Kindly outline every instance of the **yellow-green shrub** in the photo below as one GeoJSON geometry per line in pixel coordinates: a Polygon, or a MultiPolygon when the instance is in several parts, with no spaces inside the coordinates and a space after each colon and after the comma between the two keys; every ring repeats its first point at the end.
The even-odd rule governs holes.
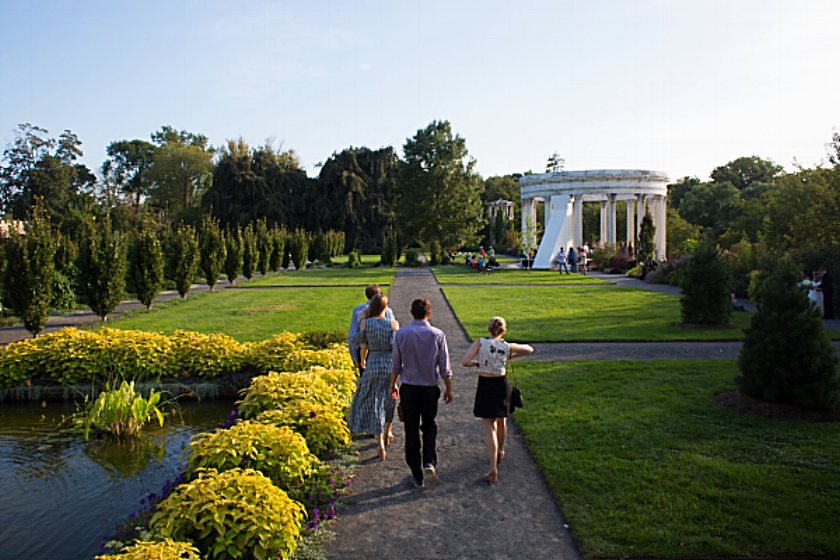
{"type": "Polygon", "coordinates": [[[345,398],[348,403],[351,401],[357,385],[357,370],[353,369],[329,369],[315,365],[308,370],[311,374],[323,378],[329,383],[345,398]]]}
{"type": "Polygon", "coordinates": [[[277,409],[265,411],[256,418],[257,422],[279,426],[287,426],[304,437],[310,451],[316,455],[323,456],[330,451],[338,449],[349,443],[350,433],[343,415],[343,410],[306,401],[292,401],[277,409]]]}
{"type": "Polygon", "coordinates": [[[106,342],[96,333],[69,328],[8,345],[3,352],[0,361],[0,382],[5,386],[20,386],[25,384],[27,380],[39,378],[48,378],[64,385],[87,382],[95,378],[100,378],[106,373],[106,364],[104,358],[106,342]]]}
{"type": "Polygon", "coordinates": [[[199,550],[190,544],[181,542],[175,542],[170,539],[166,538],[160,542],[138,542],[125,548],[119,553],[115,555],[108,555],[96,556],[94,560],[201,560],[199,556],[199,550]]]}
{"type": "Polygon", "coordinates": [[[240,343],[225,334],[203,334],[194,332],[176,331],[170,338],[172,349],[171,367],[179,376],[192,377],[214,377],[229,372],[239,372],[247,362],[250,351],[250,345],[240,343]]]}
{"type": "Polygon", "coordinates": [[[172,350],[171,342],[169,338],[159,333],[102,328],[97,334],[103,339],[103,345],[107,355],[106,360],[119,371],[128,373],[133,377],[148,379],[156,379],[166,374],[169,367],[169,362],[172,350]]]}
{"type": "Polygon", "coordinates": [[[346,347],[339,344],[331,344],[325,349],[316,349],[309,341],[313,337],[306,333],[299,335],[285,332],[262,342],[252,345],[251,350],[250,360],[260,372],[277,371],[298,371],[314,366],[320,366],[329,368],[352,369],[353,365],[346,347]]]}
{"type": "Polygon", "coordinates": [[[342,345],[346,344],[347,330],[327,329],[307,331],[298,335],[301,342],[303,342],[316,349],[324,349],[328,348],[334,344],[342,345]]]}
{"type": "Polygon", "coordinates": [[[223,471],[236,467],[250,468],[260,471],[277,483],[279,478],[281,487],[305,481],[319,461],[310,451],[303,436],[288,427],[281,427],[248,421],[238,423],[227,429],[194,436],[188,448],[189,453],[187,470],[191,475],[200,469],[213,468],[223,471]]]}
{"type": "Polygon", "coordinates": [[[290,373],[286,372],[270,372],[266,375],[253,378],[249,387],[240,391],[245,397],[236,403],[244,418],[252,418],[265,411],[278,408],[290,402],[302,400],[333,407],[341,408],[350,403],[328,381],[308,371],[290,373]]]}
{"type": "Polygon", "coordinates": [[[181,541],[192,540],[199,548],[210,559],[271,558],[281,555],[284,559],[294,550],[305,513],[301,504],[292,500],[261,473],[253,470],[236,468],[220,473],[213,469],[199,472],[198,478],[177,487],[171,495],[159,505],[150,524],[164,536],[181,541]]]}

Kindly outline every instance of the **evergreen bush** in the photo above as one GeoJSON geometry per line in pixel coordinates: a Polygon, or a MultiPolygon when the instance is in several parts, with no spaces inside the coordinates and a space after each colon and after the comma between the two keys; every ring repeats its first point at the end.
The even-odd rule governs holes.
{"type": "Polygon", "coordinates": [[[435,239],[430,242],[428,247],[429,257],[429,265],[434,266],[440,264],[440,259],[442,251],[441,247],[439,242],[435,239]]]}
{"type": "Polygon", "coordinates": [[[195,230],[191,225],[181,225],[175,232],[170,235],[168,246],[168,263],[169,277],[176,283],[176,288],[182,298],[185,298],[197,273],[200,257],[198,243],[195,230]]]}
{"type": "Polygon", "coordinates": [[[792,260],[786,258],[779,261],[757,288],[757,312],[752,316],[750,325],[746,330],[743,344],[738,359],[738,366],[741,374],[736,380],[740,389],[749,395],[765,401],[794,404],[808,408],[825,409],[836,403],[840,392],[837,369],[838,359],[824,328],[818,309],[798,285],[799,270],[792,260]]]}
{"type": "Polygon", "coordinates": [[[232,287],[236,280],[242,272],[243,266],[243,241],[241,228],[237,227],[236,231],[230,229],[225,236],[226,255],[224,266],[224,272],[232,287]]]}
{"type": "Polygon", "coordinates": [[[693,257],[687,262],[681,275],[680,284],[682,293],[681,304],[682,321],[686,323],[709,325],[721,325],[728,324],[732,312],[731,295],[733,281],[730,267],[721,257],[720,251],[708,240],[699,245],[693,257]]]}
{"type": "Polygon", "coordinates": [[[128,261],[127,288],[150,310],[153,302],[164,286],[164,274],[165,262],[161,245],[154,231],[149,224],[143,224],[139,230],[133,235],[129,244],[128,261]]]}
{"type": "Polygon", "coordinates": [[[405,253],[405,265],[411,267],[417,267],[421,264],[418,257],[418,251],[414,248],[408,248],[405,253]]]}
{"type": "Polygon", "coordinates": [[[286,245],[286,232],[285,228],[276,228],[275,226],[271,233],[273,237],[273,249],[269,261],[269,269],[274,272],[278,272],[282,266],[284,253],[286,245]]]}
{"type": "Polygon", "coordinates": [[[26,329],[35,336],[45,327],[51,301],[55,267],[54,263],[55,243],[51,236],[49,225],[42,210],[36,205],[26,226],[26,237],[21,236],[16,228],[9,228],[9,238],[4,247],[4,254],[6,262],[4,274],[4,301],[23,322],[26,329]]]}
{"type": "Polygon", "coordinates": [[[400,255],[398,235],[395,229],[391,228],[383,237],[382,250],[380,261],[384,266],[394,266],[399,261],[400,255]]]}
{"type": "Polygon", "coordinates": [[[305,230],[298,228],[289,237],[289,251],[291,254],[291,259],[297,271],[304,270],[308,253],[309,237],[305,230]]]}
{"type": "Polygon", "coordinates": [[[362,265],[361,253],[360,253],[359,249],[354,248],[348,255],[347,267],[352,268],[356,268],[362,265]]]}
{"type": "Polygon", "coordinates": [[[226,246],[223,234],[216,219],[206,216],[202,223],[200,233],[200,244],[199,248],[200,260],[200,267],[203,273],[205,280],[210,287],[212,292],[222,272],[225,264],[226,252],[226,246]]]}
{"type": "Polygon", "coordinates": [[[112,229],[110,217],[106,216],[89,229],[82,241],[78,257],[79,279],[79,286],[83,303],[87,304],[103,321],[107,321],[107,316],[119,305],[125,294],[127,262],[127,245],[121,233],[112,229]]]}
{"type": "Polygon", "coordinates": [[[640,225],[639,234],[636,250],[637,260],[642,261],[647,258],[653,258],[654,254],[654,242],[656,229],[651,216],[646,211],[640,225]]]}
{"type": "Polygon", "coordinates": [[[256,233],[257,248],[258,252],[257,263],[257,269],[262,276],[266,276],[269,270],[270,259],[274,248],[274,237],[268,227],[264,217],[257,222],[256,233]]]}
{"type": "Polygon", "coordinates": [[[244,230],[242,237],[243,245],[243,258],[242,273],[248,280],[252,279],[257,268],[258,256],[258,252],[256,238],[252,224],[248,224],[244,230]]]}

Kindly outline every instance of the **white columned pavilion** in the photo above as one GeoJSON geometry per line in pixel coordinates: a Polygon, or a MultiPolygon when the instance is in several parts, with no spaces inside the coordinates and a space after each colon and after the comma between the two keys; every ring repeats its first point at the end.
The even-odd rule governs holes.
{"type": "Polygon", "coordinates": [[[647,207],[656,227],[655,240],[655,256],[657,260],[664,260],[666,255],[666,204],[668,176],[666,172],[646,170],[589,170],[585,171],[569,171],[522,176],[519,181],[522,204],[522,232],[526,231],[528,216],[536,217],[536,204],[538,200],[545,201],[545,231],[534,262],[534,269],[548,269],[552,259],[561,246],[565,248],[583,246],[583,227],[582,212],[583,202],[599,202],[601,213],[600,238],[609,243],[616,243],[616,202],[624,199],[627,203],[627,240],[637,249],[638,232],[647,207]]]}

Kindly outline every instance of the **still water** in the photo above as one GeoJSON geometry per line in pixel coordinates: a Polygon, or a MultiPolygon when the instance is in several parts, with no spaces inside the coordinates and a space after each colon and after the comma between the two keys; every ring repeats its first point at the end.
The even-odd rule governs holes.
{"type": "Polygon", "coordinates": [[[0,403],[0,559],[55,560],[89,560],[102,552],[103,537],[114,532],[115,525],[140,508],[140,500],[152,493],[159,493],[165,483],[177,475],[180,463],[179,456],[193,435],[219,426],[233,407],[233,401],[218,400],[183,404],[182,409],[183,425],[170,416],[162,429],[156,423],[147,425],[142,441],[129,445],[116,445],[101,441],[48,444],[45,440],[46,433],[65,415],[72,414],[76,409],[72,403],[20,404],[0,403]]]}

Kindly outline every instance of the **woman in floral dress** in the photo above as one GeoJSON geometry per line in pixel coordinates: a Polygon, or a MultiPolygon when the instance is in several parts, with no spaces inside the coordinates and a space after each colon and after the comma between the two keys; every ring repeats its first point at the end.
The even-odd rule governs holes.
{"type": "Polygon", "coordinates": [[[348,427],[354,433],[371,434],[377,436],[380,460],[385,460],[386,456],[385,448],[393,438],[391,428],[396,402],[390,398],[390,382],[392,347],[395,332],[399,329],[398,321],[391,321],[385,317],[388,304],[388,297],[380,294],[373,297],[364,313],[366,317],[358,334],[354,336],[353,342],[361,344],[361,365],[363,372],[356,389],[348,416],[348,427]]]}

